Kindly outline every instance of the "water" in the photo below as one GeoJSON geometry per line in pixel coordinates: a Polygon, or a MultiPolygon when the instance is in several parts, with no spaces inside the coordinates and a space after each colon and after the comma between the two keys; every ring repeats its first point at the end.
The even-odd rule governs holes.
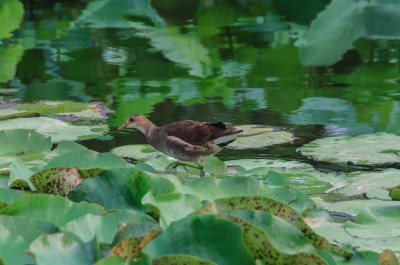
{"type": "MultiPolygon", "coordinates": [[[[159,126],[178,120],[221,121],[232,125],[257,124],[279,127],[295,133],[297,139],[294,143],[253,150],[224,149],[218,156],[223,159],[250,158],[280,158],[311,163],[321,170],[354,170],[350,167],[343,168],[307,160],[295,151],[299,146],[319,137],[366,134],[383,131],[400,135],[400,111],[398,75],[398,42],[392,40],[359,38],[342,59],[328,67],[315,67],[307,65],[307,51],[301,51],[302,39],[315,15],[322,10],[327,2],[298,12],[302,16],[293,16],[293,10],[283,9],[274,10],[271,1],[187,1],[184,7],[180,1],[153,1],[103,0],[89,4],[85,1],[54,2],[50,1],[23,1],[25,10],[20,28],[0,44],[2,51],[14,46],[21,47],[23,54],[12,63],[6,63],[5,68],[15,67],[15,74],[0,81],[0,88],[19,88],[18,92],[1,96],[4,101],[32,102],[40,100],[69,100],[82,102],[101,101],[113,111],[107,121],[112,139],[82,141],[85,146],[104,153],[116,146],[145,143],[145,138],[137,131],[116,132],[116,128],[132,113],[142,113],[159,126]]],[[[326,32],[327,36],[335,36],[336,32],[326,32]]]]}

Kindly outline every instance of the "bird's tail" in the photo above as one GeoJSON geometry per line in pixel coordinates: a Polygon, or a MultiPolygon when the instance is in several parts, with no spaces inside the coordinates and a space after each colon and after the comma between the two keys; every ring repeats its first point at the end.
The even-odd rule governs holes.
{"type": "Polygon", "coordinates": [[[221,147],[223,147],[229,144],[238,138],[241,132],[243,132],[243,130],[235,130],[213,140],[213,143],[221,147]]]}

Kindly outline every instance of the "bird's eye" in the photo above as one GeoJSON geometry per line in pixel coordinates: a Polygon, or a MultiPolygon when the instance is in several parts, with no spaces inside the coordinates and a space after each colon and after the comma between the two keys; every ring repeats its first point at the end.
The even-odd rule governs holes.
{"type": "Polygon", "coordinates": [[[134,119],[133,118],[129,118],[129,122],[134,122],[134,119]]]}

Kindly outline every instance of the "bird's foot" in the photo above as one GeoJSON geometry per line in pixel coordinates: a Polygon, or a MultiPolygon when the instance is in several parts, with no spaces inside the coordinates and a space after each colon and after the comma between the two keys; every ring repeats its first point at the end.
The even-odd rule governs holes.
{"type": "Polygon", "coordinates": [[[175,169],[179,166],[183,166],[184,167],[186,171],[188,171],[186,167],[190,167],[195,168],[200,170],[200,175],[202,178],[205,174],[205,172],[202,164],[198,162],[192,162],[180,161],[176,161],[167,166],[167,171],[169,171],[175,169]]]}

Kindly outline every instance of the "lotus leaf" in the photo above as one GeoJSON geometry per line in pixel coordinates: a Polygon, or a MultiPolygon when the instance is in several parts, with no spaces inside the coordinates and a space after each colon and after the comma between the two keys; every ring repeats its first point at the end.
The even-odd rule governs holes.
{"type": "Polygon", "coordinates": [[[120,231],[115,238],[113,242],[117,242],[111,250],[108,256],[112,256],[116,255],[124,257],[125,260],[129,262],[138,257],[142,249],[152,240],[164,231],[157,225],[151,222],[141,222],[143,223],[129,224],[120,231]]]}
{"type": "Polygon", "coordinates": [[[90,139],[98,137],[108,130],[108,125],[89,125],[81,126],[71,125],[66,122],[51,118],[45,117],[35,117],[33,118],[20,118],[0,121],[0,126],[3,130],[22,129],[29,129],[34,130],[46,136],[51,136],[52,142],[59,142],[62,140],[67,140],[90,139]]]}
{"type": "Polygon", "coordinates": [[[187,264],[196,265],[216,265],[218,264],[211,261],[197,257],[189,255],[179,254],[167,254],[169,255],[162,256],[158,258],[152,259],[152,264],[157,265],[183,265],[187,264]]]}
{"type": "Polygon", "coordinates": [[[127,168],[123,169],[119,168],[101,172],[98,176],[84,180],[81,184],[72,191],[69,198],[73,201],[86,201],[99,204],[108,209],[132,209],[144,211],[147,209],[141,203],[141,199],[148,191],[152,185],[153,181],[148,173],[142,172],[132,168],[128,169],[127,168]]]}
{"type": "Polygon", "coordinates": [[[214,200],[202,206],[196,213],[200,214],[209,213],[220,213],[233,210],[254,210],[263,211],[283,219],[301,231],[307,239],[315,248],[333,251],[344,256],[350,255],[345,251],[333,246],[324,238],[315,233],[302,219],[298,212],[288,205],[268,198],[257,196],[250,196],[244,197],[233,197],[214,200]]]}
{"type": "Polygon", "coordinates": [[[23,197],[1,209],[0,210],[0,215],[23,216],[36,220],[42,220],[51,222],[58,226],[63,226],[70,221],[88,213],[95,214],[99,214],[99,210],[95,207],[85,202],[75,203],[63,197],[45,194],[37,194],[33,195],[28,195],[23,197]]]}
{"type": "Polygon", "coordinates": [[[112,256],[110,257],[104,258],[97,261],[94,265],[129,265],[129,264],[123,257],[117,256],[112,256]]]}
{"type": "Polygon", "coordinates": [[[22,161],[18,160],[11,165],[9,184],[10,187],[28,187],[32,190],[37,190],[44,192],[50,192],[54,194],[59,194],[63,196],[68,196],[71,190],[83,180],[81,179],[92,177],[107,169],[114,168],[126,168],[132,166],[119,157],[108,153],[104,154],[89,150],[78,150],[82,148],[75,146],[71,146],[69,144],[60,147],[56,152],[64,153],[52,159],[46,165],[30,170],[22,161]],[[79,149],[76,151],[65,153],[64,151],[79,149]]]}
{"type": "Polygon", "coordinates": [[[396,186],[400,185],[399,174],[400,174],[400,170],[394,169],[387,169],[383,171],[373,172],[357,172],[348,174],[350,184],[345,186],[337,191],[341,194],[350,195],[365,194],[369,197],[373,197],[390,200],[389,193],[388,189],[396,186]]]}
{"type": "Polygon", "coordinates": [[[229,166],[240,166],[247,170],[243,175],[252,176],[258,179],[263,180],[267,178],[269,172],[272,171],[276,172],[283,176],[288,182],[290,188],[306,193],[316,193],[323,192],[341,187],[347,183],[347,177],[344,175],[339,175],[332,173],[324,173],[314,169],[311,165],[294,161],[275,160],[267,159],[241,159],[237,160],[232,160],[224,162],[229,166]]]}
{"type": "Polygon", "coordinates": [[[69,232],[74,234],[82,240],[82,242],[88,242],[94,238],[96,238],[97,242],[102,243],[111,244],[114,238],[117,233],[117,220],[115,215],[107,215],[103,216],[91,214],[87,214],[79,217],[67,223],[61,230],[65,232],[69,232]]]}
{"type": "Polygon", "coordinates": [[[121,157],[126,157],[135,159],[141,161],[153,158],[157,158],[161,153],[150,145],[146,144],[142,144],[144,145],[129,145],[117,147],[112,149],[111,152],[112,153],[121,157]]]}
{"type": "Polygon", "coordinates": [[[25,239],[21,236],[11,231],[5,227],[0,223],[0,231],[1,229],[0,238],[0,263],[3,262],[3,264],[19,265],[20,264],[28,264],[33,262],[32,258],[26,255],[25,250],[29,247],[30,242],[25,239]]]}
{"type": "Polygon", "coordinates": [[[253,259],[247,248],[243,239],[243,235],[241,229],[232,222],[217,216],[211,215],[193,215],[174,222],[168,227],[165,232],[150,242],[142,251],[152,259],[157,258],[170,254],[184,254],[191,255],[211,261],[221,265],[225,264],[229,265],[240,264],[255,264],[253,259]]]}
{"type": "Polygon", "coordinates": [[[253,135],[245,136],[241,136],[228,146],[235,148],[245,149],[252,148],[260,148],[273,145],[286,143],[294,141],[294,137],[291,133],[283,131],[274,131],[270,132],[261,133],[253,135]]]}
{"type": "Polygon", "coordinates": [[[0,164],[7,164],[14,161],[18,158],[25,160],[32,160],[41,159],[50,153],[51,147],[52,146],[50,138],[43,135],[32,130],[17,129],[13,130],[6,130],[0,131],[0,164]]]}
{"type": "Polygon", "coordinates": [[[267,213],[259,211],[245,211],[234,211],[218,215],[234,222],[242,229],[245,242],[252,253],[255,259],[260,259],[269,264],[306,264],[327,264],[317,253],[316,249],[311,245],[300,231],[283,220],[267,213]]]}
{"type": "Polygon", "coordinates": [[[341,163],[351,163],[361,165],[381,164],[390,163],[400,163],[400,157],[397,153],[400,149],[400,136],[384,133],[376,133],[351,137],[344,136],[334,137],[329,137],[315,140],[298,149],[303,155],[323,161],[341,163]]]}
{"type": "Polygon", "coordinates": [[[29,248],[29,252],[38,264],[50,265],[51,264],[61,264],[59,265],[68,264],[91,265],[95,263],[96,259],[96,251],[95,244],[92,242],[83,243],[80,241],[75,239],[66,233],[57,233],[48,235],[46,234],[41,236],[31,243],[29,248]]]}

